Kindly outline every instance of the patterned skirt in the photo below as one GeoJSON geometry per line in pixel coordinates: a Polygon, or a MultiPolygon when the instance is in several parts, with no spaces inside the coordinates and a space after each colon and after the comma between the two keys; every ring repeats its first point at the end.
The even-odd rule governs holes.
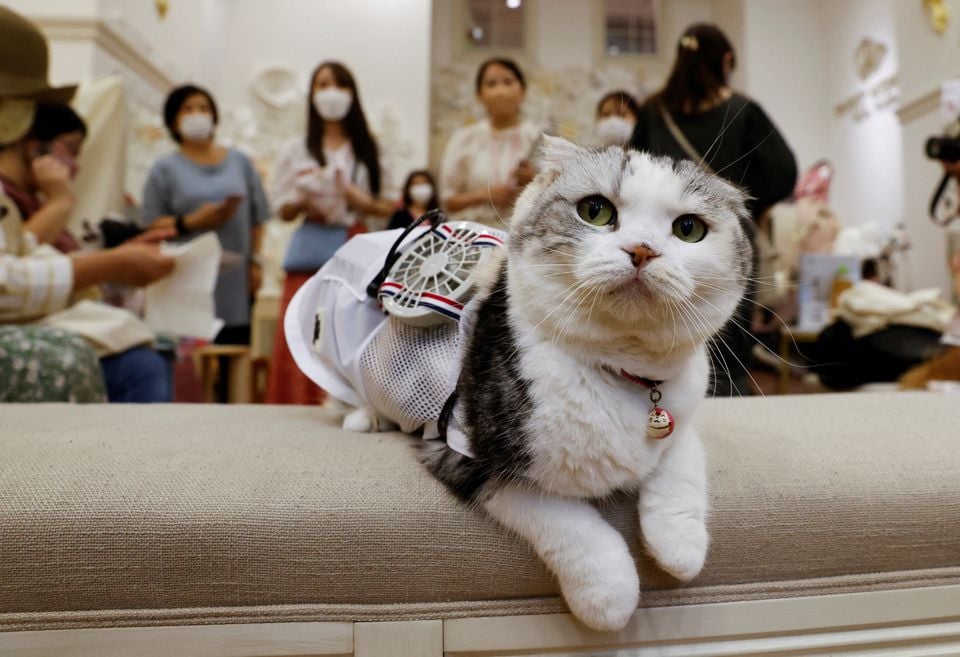
{"type": "Polygon", "coordinates": [[[1,325],[0,330],[0,402],[12,403],[51,402],[104,403],[107,398],[100,362],[94,350],[81,337],[61,329],[32,325],[1,325]]]}

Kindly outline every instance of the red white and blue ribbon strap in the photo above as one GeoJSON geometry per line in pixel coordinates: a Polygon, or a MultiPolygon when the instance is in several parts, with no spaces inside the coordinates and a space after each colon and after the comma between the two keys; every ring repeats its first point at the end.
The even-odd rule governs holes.
{"type": "Polygon", "coordinates": [[[420,295],[414,305],[424,307],[458,321],[461,317],[464,305],[453,299],[431,292],[425,291],[417,293],[409,290],[397,282],[388,280],[383,283],[379,290],[379,296],[397,298],[420,295]]]}

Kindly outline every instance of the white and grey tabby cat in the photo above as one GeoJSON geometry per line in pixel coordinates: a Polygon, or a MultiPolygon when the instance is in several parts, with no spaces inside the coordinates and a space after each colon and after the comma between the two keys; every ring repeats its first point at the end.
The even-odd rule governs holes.
{"type": "Polygon", "coordinates": [[[585,624],[600,631],[623,628],[638,605],[638,571],[623,536],[602,518],[588,500],[626,489],[639,490],[639,518],[647,549],[665,570],[684,581],[697,576],[704,564],[708,545],[704,454],[692,420],[708,384],[709,368],[705,343],[726,323],[743,294],[751,272],[752,250],[742,224],[747,218],[742,191],[693,165],[615,147],[588,151],[558,138],[545,139],[539,174],[518,199],[512,220],[508,252],[482,287],[464,353],[456,396],[474,458],[462,455],[439,441],[425,441],[423,459],[430,471],[464,501],[477,505],[506,527],[525,538],[558,579],[569,608],[585,624]],[[652,392],[639,382],[657,383],[661,406],[673,415],[675,431],[662,441],[647,434],[652,392]]]}

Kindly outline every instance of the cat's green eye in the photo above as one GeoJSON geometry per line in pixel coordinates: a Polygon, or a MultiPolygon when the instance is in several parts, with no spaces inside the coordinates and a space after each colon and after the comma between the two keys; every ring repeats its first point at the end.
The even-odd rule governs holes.
{"type": "Polygon", "coordinates": [[[706,223],[698,216],[691,214],[686,214],[675,219],[672,225],[673,234],[680,239],[686,242],[693,243],[701,241],[706,236],[708,231],[706,223]]]}
{"type": "Polygon", "coordinates": [[[576,207],[579,217],[584,221],[595,226],[607,226],[615,223],[617,219],[617,211],[613,204],[607,199],[598,195],[587,197],[578,202],[576,207]]]}

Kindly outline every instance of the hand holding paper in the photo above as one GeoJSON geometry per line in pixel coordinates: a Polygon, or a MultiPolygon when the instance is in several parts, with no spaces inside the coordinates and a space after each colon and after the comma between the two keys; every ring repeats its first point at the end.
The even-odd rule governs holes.
{"type": "Polygon", "coordinates": [[[145,320],[148,326],[156,332],[195,337],[209,340],[214,338],[223,325],[223,321],[216,318],[213,293],[219,273],[222,251],[219,240],[214,233],[208,233],[185,244],[163,244],[164,253],[175,258],[176,264],[173,273],[147,288],[145,320]]]}

